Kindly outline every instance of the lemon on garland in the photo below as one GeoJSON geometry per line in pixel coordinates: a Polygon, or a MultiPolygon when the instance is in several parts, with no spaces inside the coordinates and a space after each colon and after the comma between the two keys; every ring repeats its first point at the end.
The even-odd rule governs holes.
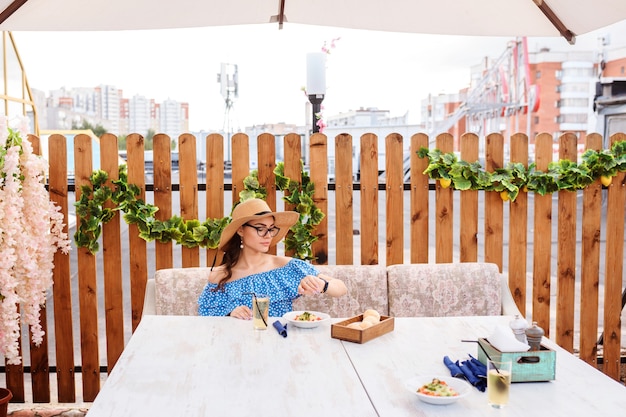
{"type": "Polygon", "coordinates": [[[601,179],[601,183],[606,187],[610,186],[612,182],[612,176],[604,175],[602,175],[600,179],[601,179]]]}
{"type": "Polygon", "coordinates": [[[477,161],[472,163],[458,159],[453,152],[444,153],[437,149],[420,148],[417,152],[419,158],[428,158],[430,165],[422,172],[434,180],[439,180],[441,186],[445,189],[448,182],[453,183],[455,190],[473,190],[496,191],[504,201],[515,201],[519,192],[534,192],[541,196],[560,191],[574,191],[583,189],[599,179],[606,188],[612,183],[612,178],[619,172],[626,172],[626,141],[616,141],[610,148],[598,151],[590,148],[582,154],[580,164],[566,159],[550,162],[545,172],[537,169],[536,163],[532,163],[527,167],[518,162],[508,162],[504,168],[497,168],[492,172],[486,171],[477,161]]]}
{"type": "Polygon", "coordinates": [[[446,188],[450,187],[452,180],[448,178],[442,178],[438,180],[442,188],[446,188]]]}

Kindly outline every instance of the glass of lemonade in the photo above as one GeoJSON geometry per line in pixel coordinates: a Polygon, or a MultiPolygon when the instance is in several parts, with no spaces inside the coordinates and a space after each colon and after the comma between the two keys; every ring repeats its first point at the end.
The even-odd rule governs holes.
{"type": "Polygon", "coordinates": [[[495,408],[501,408],[508,404],[512,371],[512,361],[497,361],[487,360],[487,387],[488,401],[491,406],[495,408]]]}
{"type": "Polygon", "coordinates": [[[269,296],[260,294],[255,295],[257,296],[253,296],[252,304],[253,310],[253,323],[254,329],[259,330],[266,330],[267,328],[269,307],[269,296]]]}

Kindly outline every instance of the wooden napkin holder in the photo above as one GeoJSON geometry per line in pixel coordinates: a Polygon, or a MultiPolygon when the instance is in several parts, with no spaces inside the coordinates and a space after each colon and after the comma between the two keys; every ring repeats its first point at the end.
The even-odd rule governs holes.
{"type": "Polygon", "coordinates": [[[487,361],[487,355],[494,361],[512,361],[512,382],[530,382],[549,381],[555,379],[556,359],[556,351],[542,345],[540,351],[506,352],[501,352],[492,345],[484,338],[478,338],[478,360],[482,363],[486,365],[487,361]]]}
{"type": "Polygon", "coordinates": [[[356,329],[347,327],[350,323],[363,321],[363,316],[362,314],[331,325],[331,337],[338,339],[361,344],[365,343],[371,340],[394,330],[394,317],[385,316],[381,316],[380,322],[366,329],[356,329]]]}

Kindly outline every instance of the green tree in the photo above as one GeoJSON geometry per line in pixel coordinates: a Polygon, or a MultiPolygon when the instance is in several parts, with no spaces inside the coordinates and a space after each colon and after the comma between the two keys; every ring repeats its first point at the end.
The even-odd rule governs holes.
{"type": "Polygon", "coordinates": [[[154,137],[156,133],[153,129],[149,129],[146,134],[145,138],[144,139],[144,149],[147,150],[153,150],[153,137],[154,137]]]}
{"type": "Polygon", "coordinates": [[[107,131],[103,126],[99,124],[93,125],[86,120],[84,118],[79,126],[77,123],[73,122],[72,125],[72,129],[75,130],[91,130],[97,137],[101,137],[103,134],[107,133],[107,131]]]}
{"type": "Polygon", "coordinates": [[[127,140],[126,142],[127,135],[122,135],[118,136],[118,150],[126,150],[127,148],[127,144],[126,146],[127,140]]]}

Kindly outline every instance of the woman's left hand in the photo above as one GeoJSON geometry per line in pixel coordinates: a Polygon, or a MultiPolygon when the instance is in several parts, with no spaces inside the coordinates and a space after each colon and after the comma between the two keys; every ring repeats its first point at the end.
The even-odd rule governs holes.
{"type": "Polygon", "coordinates": [[[321,279],[311,275],[307,275],[300,281],[300,285],[298,287],[298,293],[302,295],[308,295],[319,294],[322,289],[324,284],[321,279]]]}

